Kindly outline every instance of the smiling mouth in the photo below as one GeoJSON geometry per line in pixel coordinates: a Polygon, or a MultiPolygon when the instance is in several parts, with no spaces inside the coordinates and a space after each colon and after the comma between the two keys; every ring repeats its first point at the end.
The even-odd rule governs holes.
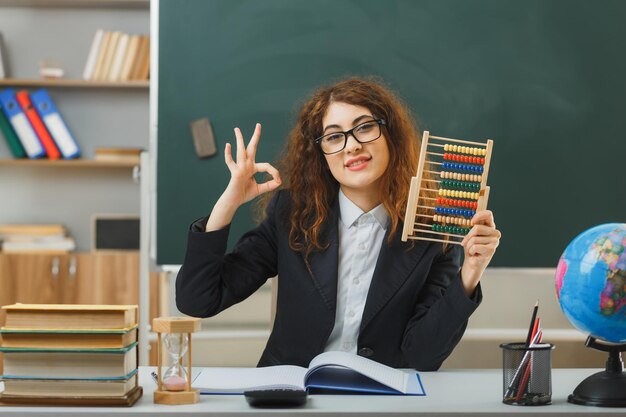
{"type": "Polygon", "coordinates": [[[370,158],[368,159],[361,159],[346,165],[346,167],[355,167],[361,165],[370,161],[372,159],[370,158]]]}

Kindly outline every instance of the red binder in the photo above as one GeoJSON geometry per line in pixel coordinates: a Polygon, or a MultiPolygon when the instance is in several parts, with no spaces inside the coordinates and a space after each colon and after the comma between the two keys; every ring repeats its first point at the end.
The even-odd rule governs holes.
{"type": "Polygon", "coordinates": [[[23,90],[16,93],[16,98],[25,113],[43,146],[49,159],[53,160],[61,158],[60,152],[36,110],[32,104],[29,96],[27,90],[23,90]]]}

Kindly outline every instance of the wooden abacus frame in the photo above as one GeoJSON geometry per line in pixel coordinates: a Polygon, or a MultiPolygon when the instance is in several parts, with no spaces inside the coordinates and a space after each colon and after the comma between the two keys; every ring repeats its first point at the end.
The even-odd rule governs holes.
{"type": "MultiPolygon", "coordinates": [[[[460,177],[466,176],[475,177],[480,174],[480,181],[470,180],[462,183],[472,182],[480,186],[476,192],[443,190],[454,194],[455,202],[466,202],[475,206],[475,212],[486,210],[490,187],[486,185],[493,145],[493,141],[489,140],[485,143],[434,136],[430,135],[429,131],[424,130],[416,176],[412,178],[409,193],[402,236],[402,241],[413,240],[423,240],[456,244],[460,244],[466,234],[433,230],[433,225],[440,222],[435,222],[438,197],[443,182],[440,178],[447,174],[460,177]],[[445,166],[444,153],[440,153],[447,147],[455,149],[449,152],[453,155],[475,155],[484,160],[480,163],[469,162],[467,166],[482,166],[482,172],[478,174],[466,174],[433,169],[433,167],[445,166]],[[439,188],[430,188],[422,186],[424,182],[438,183],[439,188]],[[439,179],[426,179],[424,173],[439,175],[439,179]],[[419,208],[434,212],[431,214],[421,214],[417,212],[419,208]],[[425,195],[433,192],[433,196],[425,195]],[[472,199],[476,203],[469,203],[472,199]]],[[[452,215],[444,217],[451,222],[467,222],[467,219],[452,215]]],[[[449,223],[444,219],[443,224],[449,223]]],[[[461,156],[461,160],[465,157],[461,156]]]]}

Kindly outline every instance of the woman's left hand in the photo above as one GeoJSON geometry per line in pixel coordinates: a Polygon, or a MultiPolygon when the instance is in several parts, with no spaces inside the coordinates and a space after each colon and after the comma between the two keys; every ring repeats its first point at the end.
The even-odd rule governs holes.
{"type": "Polygon", "coordinates": [[[482,274],[491,260],[500,242],[501,232],[496,229],[493,214],[489,209],[476,213],[472,220],[473,227],[461,242],[464,248],[465,257],[461,273],[464,288],[467,294],[471,295],[480,280],[482,274]]]}

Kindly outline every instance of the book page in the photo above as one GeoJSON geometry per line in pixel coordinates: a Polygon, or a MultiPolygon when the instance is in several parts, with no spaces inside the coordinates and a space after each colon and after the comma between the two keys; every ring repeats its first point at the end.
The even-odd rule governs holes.
{"type": "Polygon", "coordinates": [[[192,387],[198,389],[200,393],[211,394],[229,393],[233,394],[242,393],[247,390],[262,389],[304,389],[303,382],[306,369],[298,366],[282,365],[280,366],[274,366],[258,368],[214,367],[205,367],[192,384],[192,387]]]}
{"type": "Polygon", "coordinates": [[[307,373],[305,379],[318,368],[329,366],[340,366],[349,368],[379,383],[391,388],[399,393],[410,394],[424,395],[424,392],[420,384],[409,383],[409,378],[417,379],[415,373],[411,374],[350,353],[337,351],[325,352],[315,357],[311,362],[307,373]]]}

